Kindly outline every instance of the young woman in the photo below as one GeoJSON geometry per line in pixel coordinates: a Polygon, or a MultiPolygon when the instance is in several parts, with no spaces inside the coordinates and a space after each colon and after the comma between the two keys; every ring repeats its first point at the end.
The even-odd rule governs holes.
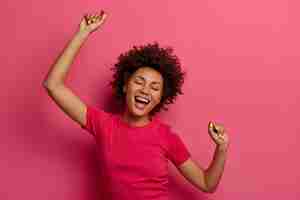
{"type": "Polygon", "coordinates": [[[81,46],[91,33],[98,29],[107,18],[107,14],[102,11],[93,15],[88,14],[83,17],[79,25],[79,29],[58,58],[49,72],[43,84],[49,95],[66,114],[96,138],[101,164],[101,184],[99,188],[102,192],[104,199],[115,200],[138,200],[153,199],[157,200],[168,199],[168,192],[167,188],[168,178],[167,164],[170,160],[188,181],[200,190],[206,192],[211,193],[215,191],[223,173],[229,141],[228,136],[223,125],[219,123],[209,122],[208,132],[216,145],[214,156],[208,168],[204,170],[191,159],[191,155],[177,133],[168,125],[162,122],[155,114],[162,109],[168,110],[164,105],[173,103],[177,95],[182,94],[181,87],[185,78],[178,59],[173,53],[172,48],[162,48],[156,43],[137,47],[135,46],[127,52],[119,56],[118,61],[113,68],[114,72],[113,79],[110,83],[117,101],[122,105],[123,111],[117,114],[106,112],[102,109],[84,104],[64,83],[65,78],[71,64],[81,46]]]}

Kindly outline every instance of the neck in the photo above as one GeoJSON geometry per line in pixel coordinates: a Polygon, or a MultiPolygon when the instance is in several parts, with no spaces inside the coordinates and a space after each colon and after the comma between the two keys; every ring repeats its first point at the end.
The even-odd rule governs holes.
{"type": "Polygon", "coordinates": [[[127,123],[132,126],[144,126],[150,122],[150,119],[148,115],[142,116],[136,116],[132,115],[127,109],[122,113],[122,119],[127,123]]]}

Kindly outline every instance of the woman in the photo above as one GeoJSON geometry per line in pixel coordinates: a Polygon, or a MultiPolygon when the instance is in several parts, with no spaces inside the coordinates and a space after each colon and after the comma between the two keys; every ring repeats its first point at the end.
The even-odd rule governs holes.
{"type": "Polygon", "coordinates": [[[178,58],[172,54],[172,48],[161,48],[157,43],[136,47],[119,56],[118,61],[112,69],[114,73],[111,83],[116,98],[122,105],[123,111],[119,114],[108,113],[101,109],[83,103],[64,83],[69,68],[75,56],[84,42],[92,32],[99,29],[107,18],[107,14],[102,11],[93,15],[85,15],[80,22],[79,30],[68,44],[49,72],[43,84],[50,96],[67,115],[95,137],[101,160],[101,179],[102,183],[100,188],[103,192],[104,199],[138,199],[168,199],[167,185],[168,181],[167,166],[168,160],[172,162],[186,179],[201,191],[211,193],[215,191],[223,173],[229,141],[227,134],[223,125],[219,123],[209,123],[208,131],[216,147],[213,159],[208,168],[204,170],[191,159],[191,155],[177,133],[168,125],[162,122],[156,115],[162,108],[168,110],[164,106],[173,102],[178,94],[182,94],[181,90],[184,74],[181,70],[178,58]]]}

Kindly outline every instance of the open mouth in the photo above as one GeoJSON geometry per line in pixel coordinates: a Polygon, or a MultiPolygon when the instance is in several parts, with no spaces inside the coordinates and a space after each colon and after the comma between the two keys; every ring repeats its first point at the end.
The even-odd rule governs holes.
{"type": "Polygon", "coordinates": [[[144,97],[139,96],[135,96],[134,101],[135,99],[135,107],[141,110],[143,110],[150,102],[150,100],[144,97]]]}

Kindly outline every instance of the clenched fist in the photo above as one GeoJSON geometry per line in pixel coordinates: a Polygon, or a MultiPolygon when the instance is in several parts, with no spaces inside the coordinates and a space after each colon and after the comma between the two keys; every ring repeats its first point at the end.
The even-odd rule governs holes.
{"type": "Polygon", "coordinates": [[[102,9],[100,13],[98,13],[98,12],[94,14],[88,14],[84,15],[84,16],[81,21],[79,27],[79,31],[85,33],[89,34],[97,30],[104,22],[107,16],[107,15],[102,9]]]}
{"type": "Polygon", "coordinates": [[[225,148],[226,149],[227,149],[229,144],[229,140],[226,129],[225,129],[224,125],[210,121],[208,125],[208,130],[211,137],[216,144],[225,148]]]}

